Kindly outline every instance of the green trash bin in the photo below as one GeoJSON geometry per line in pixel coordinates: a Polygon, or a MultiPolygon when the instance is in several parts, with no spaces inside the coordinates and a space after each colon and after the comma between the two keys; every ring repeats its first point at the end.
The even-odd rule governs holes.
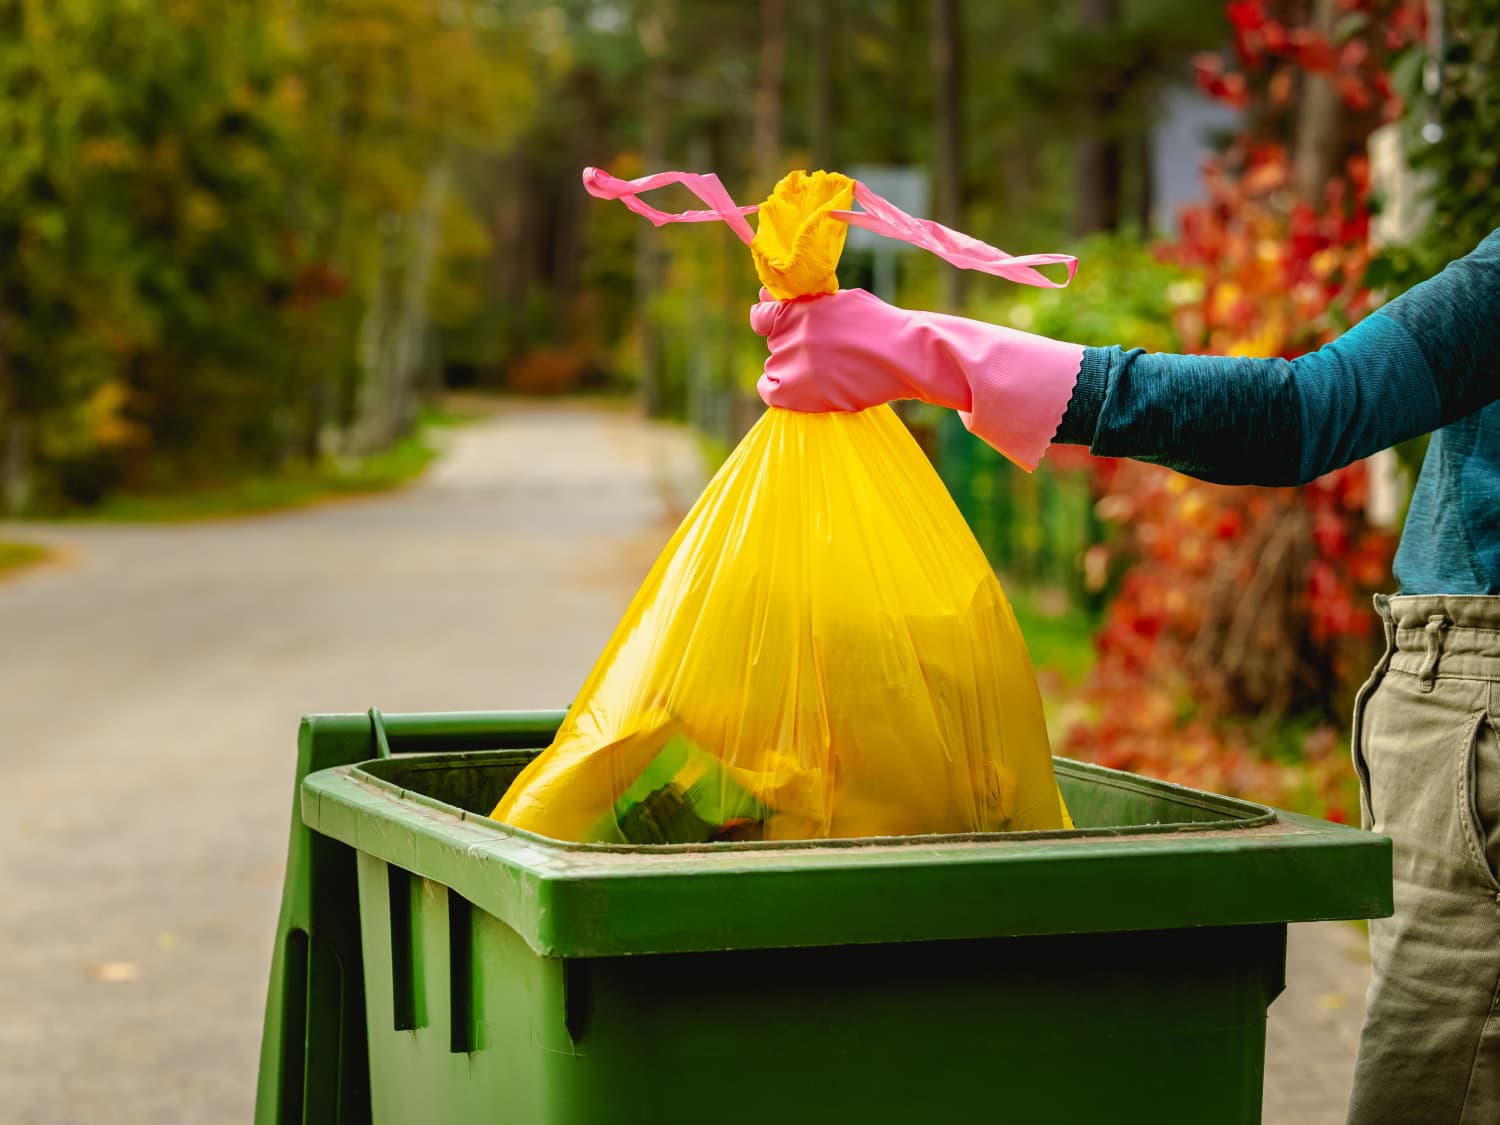
{"type": "Polygon", "coordinates": [[[633,847],[567,844],[503,827],[485,815],[527,760],[549,741],[563,714],[315,715],[302,723],[287,875],[267,1008],[257,1103],[257,1123],[420,1123],[812,1125],[998,1122],[1258,1123],[1267,1008],[1284,987],[1286,922],[1383,916],[1391,911],[1390,841],[1362,831],[1080,763],[1057,760],[1058,779],[1079,828],[1063,832],[775,844],[633,847]]]}

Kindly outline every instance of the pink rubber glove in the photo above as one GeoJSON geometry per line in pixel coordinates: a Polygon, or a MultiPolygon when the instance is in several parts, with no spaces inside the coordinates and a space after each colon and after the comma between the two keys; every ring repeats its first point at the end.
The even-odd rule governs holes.
{"type": "Polygon", "coordinates": [[[751,309],[751,327],[766,338],[770,352],[757,388],[766,404],[804,412],[858,411],[893,400],[914,399],[957,410],[970,431],[1030,472],[1044,455],[1061,420],[1078,376],[1085,347],[959,317],[898,309],[857,288],[828,295],[777,302],[763,288],[760,303],[751,309]]]}

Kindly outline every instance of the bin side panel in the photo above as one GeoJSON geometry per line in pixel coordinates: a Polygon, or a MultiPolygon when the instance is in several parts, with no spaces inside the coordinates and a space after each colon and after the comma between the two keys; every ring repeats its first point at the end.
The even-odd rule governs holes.
{"type": "Polygon", "coordinates": [[[542,1125],[555,1119],[545,1103],[547,1061],[552,1054],[573,1049],[564,1029],[563,962],[537,958],[514,932],[494,918],[467,907],[448,887],[404,872],[364,853],[359,856],[359,904],[365,973],[372,1120],[377,1125],[408,1125],[412,1121],[483,1122],[487,1125],[542,1125]]]}
{"type": "MultiPolygon", "coordinates": [[[[371,715],[307,715],[300,723],[285,878],[265,1008],[254,1116],[256,1125],[364,1125],[371,1120],[365,1004],[353,844],[310,830],[303,818],[303,783],[308,775],[370,759],[376,748],[371,715]]],[[[417,750],[546,745],[564,712],[397,716],[386,721],[392,746],[403,753],[417,750]]]]}
{"type": "Polygon", "coordinates": [[[736,1125],[915,1122],[1032,1122],[1259,1123],[1267,1006],[1281,989],[1285,927],[1260,927],[610,959],[587,961],[588,1016],[573,1054],[550,1057],[552,1123],[654,1123],[708,1120],[736,1125]]]}
{"type": "Polygon", "coordinates": [[[299,732],[286,872],[265,1010],[254,1120],[257,1125],[363,1125],[370,1120],[368,1079],[364,1049],[364,1000],[355,896],[354,850],[340,842],[309,830],[301,818],[302,781],[308,774],[369,758],[371,746],[368,720],[361,716],[310,716],[302,721],[299,732]]]}
{"type": "Polygon", "coordinates": [[[1284,925],[569,960],[540,958],[505,924],[479,910],[455,910],[447,887],[417,878],[407,925],[420,932],[424,955],[410,959],[411,988],[421,995],[422,1026],[398,1030],[393,995],[391,878],[387,864],[363,855],[359,869],[374,1122],[391,1124],[421,1120],[549,1125],[664,1125],[711,1120],[718,1125],[826,1125],[830,1122],[984,1121],[1250,1123],[1259,1122],[1266,1010],[1283,985],[1284,925]],[[468,925],[467,941],[451,932],[454,917],[468,925]],[[455,965],[454,950],[469,956],[467,969],[455,965]]]}

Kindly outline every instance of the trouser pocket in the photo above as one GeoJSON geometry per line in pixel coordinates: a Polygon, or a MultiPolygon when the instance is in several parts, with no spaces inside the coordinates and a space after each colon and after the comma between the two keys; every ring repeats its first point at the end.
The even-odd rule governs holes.
{"type": "Polygon", "coordinates": [[[1405,1125],[1409,1122],[1500,1122],[1492,1015],[1500,973],[1500,891],[1490,857],[1491,834],[1500,860],[1500,747],[1489,719],[1491,684],[1473,679],[1440,676],[1431,690],[1423,690],[1420,675],[1397,667],[1386,672],[1362,702],[1356,760],[1367,769],[1370,815],[1374,830],[1392,838],[1394,917],[1370,921],[1372,980],[1349,1120],[1357,1125],[1405,1125]]]}
{"type": "Polygon", "coordinates": [[[1460,797],[1468,853],[1476,868],[1476,875],[1486,880],[1500,894],[1500,743],[1490,712],[1477,715],[1470,725],[1467,740],[1467,760],[1460,797]]]}
{"type": "Polygon", "coordinates": [[[1373,829],[1375,821],[1371,795],[1371,783],[1370,770],[1364,744],[1365,714],[1371,698],[1378,689],[1386,673],[1386,661],[1383,660],[1374,670],[1369,678],[1357,693],[1353,711],[1351,733],[1351,757],[1359,785],[1362,826],[1368,830],[1373,829]]]}
{"type": "Polygon", "coordinates": [[[1351,724],[1351,759],[1359,783],[1362,827],[1373,831],[1375,824],[1370,767],[1366,736],[1367,728],[1366,715],[1370,702],[1388,673],[1395,650],[1396,633],[1389,598],[1378,593],[1373,600],[1375,609],[1382,623],[1385,641],[1384,653],[1356,695],[1351,724]]]}

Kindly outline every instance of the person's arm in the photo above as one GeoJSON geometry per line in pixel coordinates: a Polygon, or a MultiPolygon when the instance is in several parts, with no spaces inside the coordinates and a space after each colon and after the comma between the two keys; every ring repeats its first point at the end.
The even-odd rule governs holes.
{"type": "Polygon", "coordinates": [[[857,289],[808,300],[774,301],[767,293],[751,313],[752,327],[766,337],[770,351],[759,389],[767,404],[802,411],[860,410],[895,399],[914,398],[958,410],[972,432],[1029,470],[1051,443],[1087,444],[1094,454],[1157,462],[1214,482],[1283,485],[1303,483],[1381,449],[1446,425],[1500,397],[1500,233],[1498,229],[1467,256],[1387,305],[1317,352],[1293,360],[1152,354],[1118,348],[1085,348],[982,322],[895,308],[857,289]]]}
{"type": "Polygon", "coordinates": [[[1500,397],[1500,233],[1498,229],[1466,256],[1388,304],[1321,349],[1293,360],[1154,354],[1118,348],[1086,348],[1069,404],[1052,441],[1088,445],[1093,454],[1155,462],[1221,484],[1298,485],[1397,443],[1444,426],[1500,397]]]}

